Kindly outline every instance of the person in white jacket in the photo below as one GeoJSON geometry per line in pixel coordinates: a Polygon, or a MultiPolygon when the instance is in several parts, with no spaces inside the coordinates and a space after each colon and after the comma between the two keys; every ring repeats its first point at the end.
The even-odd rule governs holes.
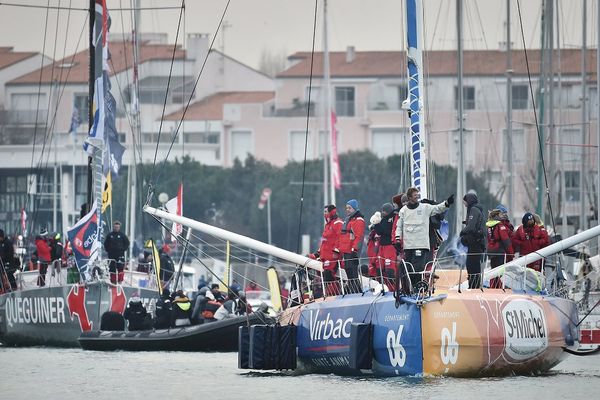
{"type": "Polygon", "coordinates": [[[440,214],[448,209],[454,202],[454,193],[445,201],[435,205],[420,202],[420,194],[417,188],[412,187],[407,190],[408,203],[400,209],[395,234],[396,242],[403,251],[404,255],[403,259],[408,265],[409,273],[414,272],[411,276],[411,282],[413,286],[422,279],[420,272],[423,271],[430,251],[429,234],[429,220],[432,215],[440,214]]]}

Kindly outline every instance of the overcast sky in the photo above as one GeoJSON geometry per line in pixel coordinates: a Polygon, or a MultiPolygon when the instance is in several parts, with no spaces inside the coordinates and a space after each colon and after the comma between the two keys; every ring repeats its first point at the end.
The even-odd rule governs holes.
{"type": "MultiPolygon", "coordinates": [[[[311,46],[315,0],[231,0],[225,19],[228,23],[223,42],[222,30],[217,36],[216,47],[221,49],[224,41],[226,53],[254,67],[258,66],[261,53],[266,50],[279,54],[310,50],[311,46]]],[[[351,44],[358,50],[404,50],[404,0],[328,0],[330,20],[330,50],[343,50],[351,44]]],[[[46,31],[45,54],[58,59],[75,51],[77,42],[84,27],[85,11],[49,11],[46,30],[46,10],[0,5],[0,46],[14,46],[16,50],[42,51],[46,31]]],[[[464,0],[464,20],[463,31],[465,48],[498,49],[500,41],[505,41],[506,0],[464,0]]],[[[456,47],[455,0],[424,0],[426,49],[452,49],[456,47]]],[[[227,0],[187,0],[185,15],[185,32],[214,34],[227,0]]],[[[575,47],[581,44],[582,0],[559,0],[560,42],[563,47],[575,47]]],[[[142,32],[167,32],[171,43],[175,40],[179,9],[142,11],[142,32]]],[[[540,47],[540,33],[541,0],[520,0],[527,47],[540,47]]],[[[129,7],[132,0],[107,0],[113,22],[111,32],[131,31],[131,12],[115,10],[120,7],[129,7]]],[[[596,0],[588,0],[588,46],[596,47],[597,23],[596,0]]],[[[86,8],[88,0],[11,0],[18,4],[55,5],[86,8]]],[[[523,47],[517,11],[517,0],[511,0],[512,12],[512,42],[515,47],[523,47]]],[[[142,7],[180,6],[180,0],[141,0],[142,7]]],[[[322,50],[322,0],[319,0],[316,50],[322,50]]],[[[87,45],[87,32],[83,33],[79,51],[87,45]]]]}

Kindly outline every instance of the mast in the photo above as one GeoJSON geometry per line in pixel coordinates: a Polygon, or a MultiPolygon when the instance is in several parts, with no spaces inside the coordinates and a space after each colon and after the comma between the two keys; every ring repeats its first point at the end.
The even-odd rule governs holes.
{"type": "Polygon", "coordinates": [[[540,62],[540,72],[538,97],[539,111],[539,136],[538,141],[542,144],[539,144],[539,152],[537,161],[536,184],[537,189],[536,196],[536,213],[541,216],[543,215],[544,181],[543,183],[543,168],[542,161],[544,149],[545,137],[544,129],[545,113],[544,105],[547,79],[546,78],[546,71],[545,52],[547,48],[546,37],[547,15],[547,3],[542,3],[541,24],[541,39],[540,62]]]}
{"type": "Polygon", "coordinates": [[[507,123],[506,136],[507,142],[506,151],[506,155],[508,171],[508,209],[510,214],[509,217],[514,216],[514,183],[513,152],[512,118],[512,77],[513,73],[512,66],[512,54],[511,31],[511,23],[510,0],[506,0],[506,40],[507,62],[506,72],[507,80],[507,123]]]}
{"type": "MultiPolygon", "coordinates": [[[[327,138],[323,153],[324,171],[324,196],[325,204],[335,204],[335,190],[333,178],[334,169],[332,164],[333,156],[333,145],[331,117],[331,92],[330,71],[328,37],[328,25],[327,0],[323,0],[323,71],[324,109],[325,127],[327,138]]],[[[310,103],[309,105],[309,113],[310,111],[310,103]]]]}
{"type": "MultiPolygon", "coordinates": [[[[92,131],[94,116],[93,105],[93,101],[95,77],[95,59],[94,36],[95,14],[95,0],[90,0],[89,3],[89,69],[88,96],[88,131],[92,131]]],[[[87,206],[85,211],[86,213],[91,210],[93,181],[92,168],[93,160],[92,156],[88,155],[87,176],[87,206]]]]}
{"type": "MultiPolygon", "coordinates": [[[[422,11],[422,0],[407,0],[407,44],[408,50],[407,54],[408,62],[408,109],[410,120],[411,146],[411,180],[412,186],[418,188],[422,198],[428,198],[427,177],[427,171],[426,138],[424,122],[423,97],[423,64],[422,60],[423,34],[422,11]]],[[[406,109],[406,104],[402,106],[406,109]]]]}
{"type": "MultiPolygon", "coordinates": [[[[558,153],[560,169],[560,201],[561,207],[560,211],[561,217],[561,233],[563,237],[567,237],[567,226],[566,203],[566,190],[564,164],[564,146],[559,146],[558,153]]],[[[560,13],[556,12],[556,35],[557,39],[556,41],[557,45],[558,69],[558,98],[562,100],[562,78],[561,51],[560,28],[560,13]]],[[[562,107],[559,107],[558,117],[560,126],[562,126],[562,107]]],[[[556,0],[556,9],[559,10],[558,3],[559,0],[556,0]]]]}
{"type": "MultiPolygon", "coordinates": [[[[547,42],[548,46],[547,59],[548,68],[547,72],[548,96],[549,111],[548,116],[548,132],[549,142],[556,142],[554,114],[555,109],[554,98],[554,68],[553,64],[554,46],[554,0],[546,0],[548,13],[547,18],[547,42]]],[[[549,202],[548,211],[552,210],[552,206],[556,204],[555,200],[557,197],[555,187],[556,151],[555,146],[550,145],[548,150],[549,152],[549,180],[548,178],[549,194],[548,200],[549,202]]],[[[541,213],[542,219],[544,216],[541,213]]],[[[550,214],[549,216],[553,218],[550,214]]]]}
{"type": "MultiPolygon", "coordinates": [[[[598,105],[597,126],[597,174],[596,195],[597,195],[596,202],[596,224],[600,226],[600,90],[597,89],[598,96],[597,107],[598,105]]],[[[597,58],[596,74],[597,88],[600,88],[600,29],[596,29],[597,33],[597,46],[596,50],[597,58]]],[[[597,24],[600,24],[600,4],[597,4],[596,8],[597,10],[597,24]]],[[[600,249],[600,239],[598,239],[598,249],[600,249]]]]}
{"type": "MultiPolygon", "coordinates": [[[[457,43],[457,58],[458,62],[457,75],[457,85],[458,105],[457,109],[459,145],[458,146],[459,152],[458,156],[457,177],[457,191],[456,196],[462,198],[466,193],[466,172],[464,166],[464,121],[463,117],[464,111],[463,80],[463,54],[462,31],[462,0],[456,0],[457,43]]],[[[456,217],[455,228],[457,235],[461,230],[464,217],[463,207],[456,207],[456,217]]]]}
{"type": "Polygon", "coordinates": [[[586,118],[587,120],[586,98],[587,86],[586,82],[587,76],[586,71],[587,25],[587,0],[583,0],[582,17],[582,33],[581,80],[582,84],[581,109],[581,157],[580,188],[580,224],[579,229],[584,230],[586,229],[586,217],[585,208],[586,202],[585,197],[586,169],[586,151],[585,147],[587,126],[586,118]]]}
{"type": "MultiPolygon", "coordinates": [[[[132,36],[133,44],[133,75],[131,91],[131,106],[133,117],[133,124],[132,135],[138,135],[138,140],[141,140],[141,136],[139,133],[140,127],[138,93],[138,84],[139,80],[138,71],[140,30],[141,22],[141,7],[140,0],[136,0],[135,4],[133,34],[132,36]]],[[[135,241],[136,237],[136,228],[137,192],[137,172],[135,155],[135,151],[133,151],[128,171],[131,177],[130,185],[128,188],[128,193],[130,197],[129,219],[128,223],[129,233],[129,237],[131,241],[135,241]]],[[[133,247],[131,245],[129,251],[130,253],[129,260],[134,260],[133,247]]]]}

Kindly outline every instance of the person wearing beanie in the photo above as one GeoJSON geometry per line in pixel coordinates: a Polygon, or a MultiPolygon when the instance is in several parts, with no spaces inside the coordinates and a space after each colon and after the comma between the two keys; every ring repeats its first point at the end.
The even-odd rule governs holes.
{"type": "Polygon", "coordinates": [[[318,250],[308,255],[309,258],[321,260],[323,263],[323,278],[326,283],[327,294],[332,295],[339,294],[339,289],[337,279],[338,266],[341,258],[339,247],[339,242],[342,230],[343,222],[338,216],[336,206],[331,204],[324,207],[323,215],[325,222],[318,250]]]}
{"type": "Polygon", "coordinates": [[[164,288],[161,297],[157,301],[155,307],[155,312],[154,325],[155,329],[169,329],[171,322],[171,316],[172,304],[170,296],[171,294],[168,288],[164,288]]]}
{"type": "Polygon", "coordinates": [[[49,263],[50,263],[52,258],[50,242],[48,238],[48,232],[46,228],[41,228],[40,235],[36,236],[35,240],[36,252],[39,268],[39,274],[37,283],[40,288],[46,285],[46,275],[49,263]]]}
{"type": "Polygon", "coordinates": [[[462,244],[467,247],[466,266],[468,275],[469,289],[480,288],[481,284],[481,264],[486,247],[486,239],[487,231],[485,226],[486,220],[484,216],[482,207],[478,203],[478,198],[475,193],[469,192],[463,198],[463,203],[467,208],[466,221],[462,222],[466,225],[460,232],[460,239],[462,244]]]}
{"type": "Polygon", "coordinates": [[[359,204],[356,199],[352,199],[346,202],[345,208],[346,214],[340,238],[339,249],[344,261],[344,266],[348,280],[348,293],[358,293],[362,292],[362,286],[359,281],[359,255],[364,236],[365,226],[364,216],[359,209],[359,204]]]}
{"type": "MultiPolygon", "coordinates": [[[[430,250],[429,229],[430,217],[441,213],[447,210],[454,202],[454,195],[450,195],[446,201],[435,205],[420,202],[420,194],[418,188],[412,187],[407,190],[408,203],[400,209],[396,226],[395,235],[396,246],[397,250],[404,252],[404,260],[411,265],[415,273],[411,274],[410,279],[413,286],[422,279],[421,273],[424,269],[428,259],[430,250]]],[[[408,293],[408,288],[402,287],[403,292],[408,293]]]]}
{"type": "Polygon", "coordinates": [[[375,270],[369,274],[378,277],[383,276],[384,283],[387,285],[389,290],[395,291],[395,280],[397,268],[396,262],[397,254],[396,248],[392,242],[393,234],[393,225],[396,217],[392,203],[384,203],[381,208],[381,221],[373,226],[373,230],[379,237],[379,246],[375,262],[375,270]]]}
{"type": "MultiPolygon", "coordinates": [[[[487,232],[487,253],[490,260],[490,265],[492,269],[512,260],[514,255],[512,243],[513,229],[509,222],[502,219],[503,212],[499,209],[495,209],[489,212],[486,224],[487,232]]],[[[493,278],[490,282],[490,288],[502,288],[501,281],[497,278],[493,278]]]]}
{"type": "MultiPolygon", "coordinates": [[[[528,254],[535,252],[549,244],[549,240],[546,232],[545,236],[540,227],[535,222],[535,218],[533,214],[527,211],[522,218],[522,224],[517,229],[512,239],[512,243],[515,251],[519,253],[519,256],[525,256],[528,254]]],[[[527,267],[531,268],[541,273],[542,264],[540,259],[538,261],[528,264],[527,267]]]]}

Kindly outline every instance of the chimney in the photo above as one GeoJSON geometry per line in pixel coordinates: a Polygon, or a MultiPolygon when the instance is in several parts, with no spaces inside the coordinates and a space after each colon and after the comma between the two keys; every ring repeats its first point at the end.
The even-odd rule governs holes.
{"type": "Polygon", "coordinates": [[[187,40],[187,57],[189,60],[193,60],[195,64],[202,64],[207,53],[209,48],[209,34],[205,33],[189,33],[187,40]]]}
{"type": "Polygon", "coordinates": [[[355,47],[353,46],[348,46],[346,52],[346,63],[352,63],[355,59],[355,47]]]}

